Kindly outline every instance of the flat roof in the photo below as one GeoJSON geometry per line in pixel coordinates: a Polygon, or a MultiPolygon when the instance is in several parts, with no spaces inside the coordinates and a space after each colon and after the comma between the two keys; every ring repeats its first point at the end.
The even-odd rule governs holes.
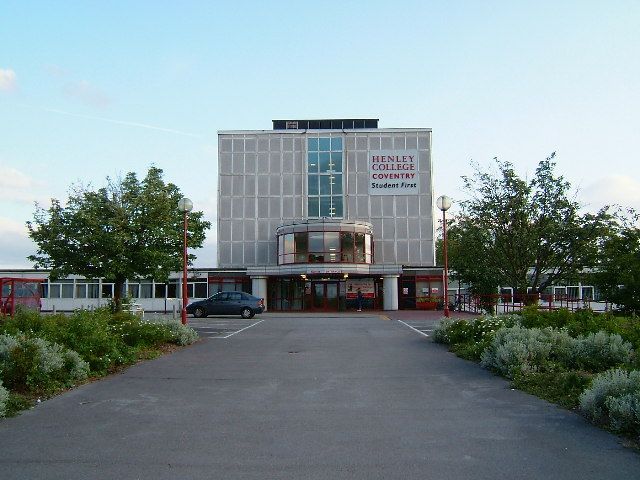
{"type": "Polygon", "coordinates": [[[323,130],[336,129],[373,129],[378,128],[379,119],[318,119],[296,120],[272,120],[273,126],[273,130],[306,129],[319,129],[323,130]]]}
{"type": "Polygon", "coordinates": [[[361,133],[389,133],[412,132],[431,132],[432,128],[378,128],[374,129],[295,129],[273,130],[218,130],[217,134],[238,134],[238,135],[251,133],[252,134],[256,134],[260,133],[267,134],[298,134],[311,132],[356,134],[361,133]]]}

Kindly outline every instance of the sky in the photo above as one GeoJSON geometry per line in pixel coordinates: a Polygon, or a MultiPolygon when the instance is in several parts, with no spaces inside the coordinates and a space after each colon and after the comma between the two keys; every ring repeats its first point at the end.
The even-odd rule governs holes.
{"type": "MultiPolygon", "coordinates": [[[[176,184],[212,222],[216,219],[217,173],[217,134],[218,130],[271,129],[271,119],[380,118],[380,128],[425,127],[433,130],[434,195],[448,194],[455,203],[465,198],[461,176],[474,174],[474,163],[487,170],[495,157],[512,163],[519,174],[530,179],[539,161],[556,151],[557,171],[573,184],[577,200],[590,212],[611,203],[640,208],[640,1],[346,1],[304,2],[266,1],[59,1],[3,0],[0,4],[0,268],[31,268],[26,256],[35,253],[36,245],[28,238],[25,222],[33,218],[35,201],[46,207],[52,198],[64,200],[73,184],[103,187],[107,179],[132,171],[142,177],[151,165],[164,169],[165,180],[176,184]]],[[[194,265],[210,268],[216,264],[215,223],[194,265]]]]}

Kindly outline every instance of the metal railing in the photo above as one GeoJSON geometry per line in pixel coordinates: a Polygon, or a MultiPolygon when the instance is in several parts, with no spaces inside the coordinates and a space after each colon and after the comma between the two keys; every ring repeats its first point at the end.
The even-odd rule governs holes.
{"type": "Polygon", "coordinates": [[[580,299],[566,295],[538,294],[497,294],[487,295],[457,294],[453,297],[453,303],[450,303],[450,310],[478,314],[492,313],[501,314],[517,313],[527,306],[536,305],[541,310],[552,311],[560,309],[566,309],[572,312],[584,309],[589,309],[595,312],[605,312],[611,310],[612,305],[608,302],[595,301],[589,298],[580,299]]]}

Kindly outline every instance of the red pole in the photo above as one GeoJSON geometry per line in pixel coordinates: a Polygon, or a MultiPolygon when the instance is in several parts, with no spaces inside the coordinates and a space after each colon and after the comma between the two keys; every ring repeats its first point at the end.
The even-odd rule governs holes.
{"type": "Polygon", "coordinates": [[[187,212],[185,209],[184,214],[184,233],[183,266],[182,296],[182,302],[181,321],[183,325],[187,325],[187,313],[186,308],[188,301],[187,276],[187,212]]]}
{"type": "Polygon", "coordinates": [[[444,264],[444,314],[446,318],[450,317],[449,307],[448,300],[448,268],[447,247],[446,224],[446,210],[442,210],[443,218],[443,242],[444,264]]]}

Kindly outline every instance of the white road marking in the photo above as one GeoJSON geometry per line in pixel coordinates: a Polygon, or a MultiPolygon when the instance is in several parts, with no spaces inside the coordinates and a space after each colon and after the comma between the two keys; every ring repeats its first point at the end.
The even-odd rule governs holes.
{"type": "Polygon", "coordinates": [[[254,326],[264,321],[265,320],[260,320],[260,321],[253,323],[253,324],[241,329],[241,330],[236,331],[233,333],[229,335],[223,337],[217,336],[219,337],[209,337],[212,338],[218,338],[225,339],[230,337],[245,330],[254,326]]]}
{"type": "Polygon", "coordinates": [[[424,337],[429,337],[429,335],[417,329],[401,320],[398,320],[398,321],[421,335],[426,336],[424,337]]]}

